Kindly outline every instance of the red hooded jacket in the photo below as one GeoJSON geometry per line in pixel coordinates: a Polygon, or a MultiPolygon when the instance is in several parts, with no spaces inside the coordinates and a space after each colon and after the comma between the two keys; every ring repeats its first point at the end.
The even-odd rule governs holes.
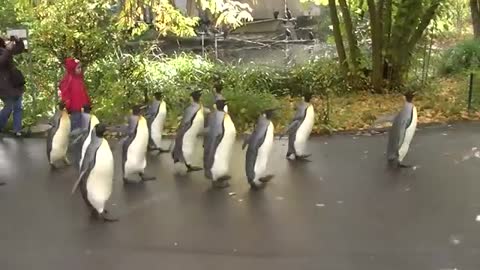
{"type": "Polygon", "coordinates": [[[78,61],[72,58],[67,58],[65,61],[65,65],[66,73],[60,83],[60,92],[61,98],[69,112],[80,112],[84,105],[90,105],[90,99],[88,95],[86,87],[85,88],[84,78],[82,74],[76,74],[75,70],[79,63],[78,61]]]}

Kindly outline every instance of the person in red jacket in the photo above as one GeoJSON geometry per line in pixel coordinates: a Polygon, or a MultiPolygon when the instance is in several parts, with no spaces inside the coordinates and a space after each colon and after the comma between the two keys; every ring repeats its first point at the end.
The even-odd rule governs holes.
{"type": "Polygon", "coordinates": [[[72,58],[67,58],[65,61],[65,65],[66,73],[60,83],[60,89],[59,93],[68,111],[71,115],[71,128],[72,130],[80,127],[82,119],[81,116],[82,108],[86,105],[92,106],[89,98],[85,84],[81,64],[79,60],[72,58]]]}

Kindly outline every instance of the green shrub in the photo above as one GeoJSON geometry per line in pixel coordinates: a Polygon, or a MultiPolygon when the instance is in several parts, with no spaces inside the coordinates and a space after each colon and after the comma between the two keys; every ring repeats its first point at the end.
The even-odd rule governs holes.
{"type": "MultiPolygon", "coordinates": [[[[247,130],[252,128],[258,116],[263,110],[271,108],[281,108],[278,114],[281,126],[292,114],[289,99],[278,99],[283,96],[301,97],[307,90],[322,96],[348,92],[352,89],[346,84],[337,71],[337,64],[333,61],[317,60],[288,70],[264,66],[252,65],[235,66],[206,60],[196,55],[182,54],[171,57],[156,57],[145,53],[136,55],[125,54],[111,55],[91,63],[86,69],[85,77],[89,93],[92,99],[94,112],[101,120],[111,124],[117,124],[123,122],[132,105],[147,103],[155,91],[163,91],[169,110],[166,128],[172,132],[177,126],[184,109],[189,103],[190,88],[203,90],[202,102],[207,107],[212,107],[214,99],[213,87],[217,76],[221,79],[223,86],[223,94],[229,102],[229,108],[233,119],[239,130],[247,130]]],[[[28,125],[34,123],[38,118],[50,116],[54,112],[58,82],[63,76],[63,68],[55,57],[39,53],[32,61],[32,80],[29,80],[29,86],[32,90],[27,91],[25,105],[25,113],[28,125]],[[33,97],[35,97],[35,106],[33,106],[33,97]]],[[[29,69],[29,63],[20,59],[21,67],[24,71],[29,69]]]]}
{"type": "Polygon", "coordinates": [[[445,52],[442,61],[441,59],[439,70],[440,74],[456,74],[467,70],[474,69],[478,68],[480,63],[480,41],[476,40],[469,40],[460,43],[445,52]]]}

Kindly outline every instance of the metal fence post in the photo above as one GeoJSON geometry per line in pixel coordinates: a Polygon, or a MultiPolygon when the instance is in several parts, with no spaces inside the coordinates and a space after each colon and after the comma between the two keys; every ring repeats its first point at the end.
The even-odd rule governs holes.
{"type": "Polygon", "coordinates": [[[472,104],[473,88],[473,83],[474,75],[473,71],[470,75],[469,89],[468,100],[468,111],[471,111],[472,104]]]}

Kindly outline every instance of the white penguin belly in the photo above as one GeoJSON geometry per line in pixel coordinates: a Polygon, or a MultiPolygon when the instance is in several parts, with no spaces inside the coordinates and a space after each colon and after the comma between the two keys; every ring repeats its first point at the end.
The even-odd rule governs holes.
{"type": "Polygon", "coordinates": [[[182,150],[183,154],[186,164],[192,164],[195,147],[197,144],[198,140],[197,136],[204,127],[204,116],[203,109],[200,109],[197,113],[189,130],[185,132],[182,143],[182,150]]]}
{"type": "Polygon", "coordinates": [[[230,161],[231,158],[232,148],[234,144],[236,136],[236,130],[233,122],[230,117],[226,115],[223,123],[224,129],[224,133],[223,137],[221,141],[217,147],[214,158],[214,162],[211,170],[214,181],[228,174],[230,161]]]}
{"type": "Polygon", "coordinates": [[[148,128],[147,124],[144,118],[141,118],[138,123],[136,132],[136,136],[129,146],[127,152],[127,158],[125,164],[125,172],[126,176],[136,173],[143,173],[146,166],[146,155],[148,144],[149,137],[148,128]]]}
{"type": "Polygon", "coordinates": [[[295,138],[294,146],[295,148],[296,154],[301,156],[306,154],[306,143],[308,139],[309,138],[313,128],[315,116],[314,115],[314,110],[312,105],[309,105],[306,111],[306,115],[305,118],[298,129],[297,130],[295,138]]]}
{"type": "Polygon", "coordinates": [[[256,182],[261,178],[265,176],[267,165],[272,148],[273,144],[274,134],[274,127],[272,123],[271,122],[267,130],[263,144],[259,147],[255,164],[254,170],[255,174],[255,178],[254,181],[256,182]]]}
{"type": "Polygon", "coordinates": [[[402,162],[407,153],[408,153],[409,147],[415,133],[417,124],[417,111],[415,105],[413,108],[412,119],[412,121],[410,125],[407,129],[405,133],[404,141],[403,142],[399,149],[399,162],[402,162]]]}
{"type": "Polygon", "coordinates": [[[100,123],[99,122],[98,118],[93,115],[91,115],[90,122],[90,124],[87,138],[85,140],[82,146],[81,158],[80,159],[79,168],[81,168],[85,154],[87,149],[90,144],[91,140],[91,132],[96,125],[100,123]]]}
{"type": "Polygon", "coordinates": [[[151,125],[151,138],[156,147],[160,147],[162,139],[162,135],[165,121],[167,112],[165,102],[162,101],[160,105],[158,114],[154,120],[151,125]]]}
{"type": "Polygon", "coordinates": [[[102,143],[98,149],[96,155],[95,164],[88,177],[86,182],[87,196],[89,201],[96,210],[101,214],[104,210],[105,206],[105,202],[110,198],[112,191],[113,186],[114,166],[114,162],[113,155],[107,141],[103,139],[102,143]]]}
{"type": "Polygon", "coordinates": [[[63,117],[59,122],[59,126],[57,130],[52,139],[52,148],[50,152],[50,159],[51,163],[59,161],[65,158],[68,149],[70,129],[71,129],[71,125],[69,117],[63,117]]]}

